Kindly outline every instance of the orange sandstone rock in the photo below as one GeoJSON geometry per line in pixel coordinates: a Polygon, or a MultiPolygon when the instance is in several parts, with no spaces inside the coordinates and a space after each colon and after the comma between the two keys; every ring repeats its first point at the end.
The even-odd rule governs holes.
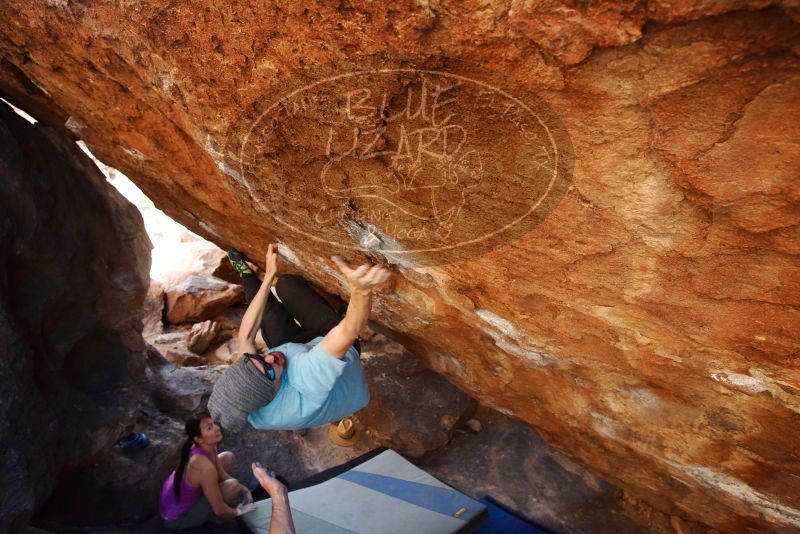
{"type": "Polygon", "coordinates": [[[0,72],[0,91],[44,122],[60,120],[102,160],[126,173],[169,215],[222,247],[232,244],[260,260],[269,241],[278,240],[284,260],[321,287],[343,294],[342,281],[325,258],[336,252],[393,264],[397,271],[391,290],[375,297],[373,319],[472,396],[538,428],[549,442],[623,488],[668,513],[703,521],[725,531],[800,529],[800,345],[800,226],[800,149],[800,25],[792,3],[751,0],[716,2],[629,1],[492,3],[310,4],[277,2],[91,4],[8,0],[0,8],[0,54],[12,68],[0,72]],[[424,113],[414,114],[426,83],[431,97],[424,113]],[[475,235],[480,243],[444,251],[449,238],[467,243],[475,235]],[[317,83],[362,69],[372,69],[371,75],[317,83]],[[546,200],[525,217],[536,198],[546,200]]]}

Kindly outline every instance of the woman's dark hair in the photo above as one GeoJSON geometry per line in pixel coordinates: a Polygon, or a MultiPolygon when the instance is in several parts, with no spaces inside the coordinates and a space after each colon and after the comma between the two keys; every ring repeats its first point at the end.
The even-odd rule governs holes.
{"type": "Polygon", "coordinates": [[[174,492],[176,499],[180,499],[180,489],[182,485],[183,475],[190,456],[191,446],[195,444],[195,438],[201,436],[201,422],[207,418],[211,418],[210,413],[204,411],[196,414],[186,421],[185,428],[187,438],[182,448],[180,462],[175,474],[173,481],[174,492]]]}

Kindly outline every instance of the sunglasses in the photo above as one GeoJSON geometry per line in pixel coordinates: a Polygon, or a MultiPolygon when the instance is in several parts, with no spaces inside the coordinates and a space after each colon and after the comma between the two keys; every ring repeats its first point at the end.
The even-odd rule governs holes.
{"type": "Polygon", "coordinates": [[[254,359],[258,361],[262,364],[263,368],[263,373],[270,381],[274,381],[276,377],[276,373],[274,367],[268,362],[264,358],[261,354],[246,353],[244,356],[249,360],[254,359]]]}

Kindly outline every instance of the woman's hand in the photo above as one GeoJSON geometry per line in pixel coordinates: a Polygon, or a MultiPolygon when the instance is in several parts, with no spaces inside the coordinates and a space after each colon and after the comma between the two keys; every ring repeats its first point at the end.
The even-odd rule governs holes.
{"type": "Polygon", "coordinates": [[[376,287],[384,283],[390,276],[390,271],[384,267],[377,265],[364,264],[353,270],[341,256],[333,256],[331,259],[345,276],[352,291],[357,291],[370,292],[376,287]]]}
{"type": "Polygon", "coordinates": [[[274,277],[277,273],[277,244],[269,244],[268,249],[265,260],[265,277],[274,277]]]}
{"type": "Polygon", "coordinates": [[[264,489],[272,496],[286,491],[286,487],[275,477],[275,473],[261,466],[260,462],[254,462],[251,467],[254,475],[264,489]]]}
{"type": "Polygon", "coordinates": [[[237,517],[250,513],[258,509],[258,507],[255,503],[251,502],[252,503],[246,503],[241,504],[235,508],[235,513],[237,517]]]}

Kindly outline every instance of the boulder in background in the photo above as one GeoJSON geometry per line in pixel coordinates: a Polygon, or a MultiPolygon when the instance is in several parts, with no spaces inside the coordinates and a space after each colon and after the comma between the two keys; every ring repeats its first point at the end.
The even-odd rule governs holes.
{"type": "Polygon", "coordinates": [[[193,275],[176,286],[166,288],[166,318],[169,323],[174,324],[202,321],[209,319],[224,312],[227,308],[244,300],[244,292],[242,287],[207,275],[193,275]]]}

